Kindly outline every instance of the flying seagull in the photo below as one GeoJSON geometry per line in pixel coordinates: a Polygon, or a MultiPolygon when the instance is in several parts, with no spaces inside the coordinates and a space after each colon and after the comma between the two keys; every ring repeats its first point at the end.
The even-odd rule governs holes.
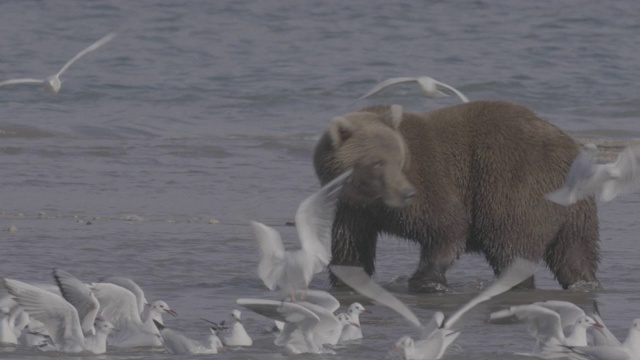
{"type": "Polygon", "coordinates": [[[117,35],[113,32],[108,34],[88,47],[84,49],[77,54],[62,67],[58,72],[43,79],[25,78],[11,79],[0,82],[0,87],[9,85],[24,84],[43,84],[46,90],[55,95],[60,90],[62,82],[59,77],[75,62],[83,56],[99,48],[111,40],[117,35]]]}

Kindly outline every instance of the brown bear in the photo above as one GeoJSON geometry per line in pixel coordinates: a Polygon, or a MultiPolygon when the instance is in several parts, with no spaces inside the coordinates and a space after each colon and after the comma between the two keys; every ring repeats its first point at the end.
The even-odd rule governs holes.
{"type": "MultiPolygon", "coordinates": [[[[503,101],[477,101],[422,113],[403,112],[400,106],[373,106],[334,119],[315,147],[314,166],[321,183],[325,184],[351,166],[355,171],[345,185],[337,210],[332,231],[332,264],[361,266],[371,275],[374,271],[377,237],[381,232],[412,240],[421,246],[420,263],[409,282],[410,290],[427,292],[447,290],[445,274],[455,260],[465,252],[482,253],[497,276],[516,256],[536,261],[543,259],[564,289],[580,286],[598,287],[596,276],[599,260],[599,235],[596,203],[592,197],[567,207],[546,200],[543,195],[561,186],[572,162],[579,150],[579,145],[569,136],[525,107],[503,101]]],[[[331,275],[332,285],[338,280],[331,275]]]]}

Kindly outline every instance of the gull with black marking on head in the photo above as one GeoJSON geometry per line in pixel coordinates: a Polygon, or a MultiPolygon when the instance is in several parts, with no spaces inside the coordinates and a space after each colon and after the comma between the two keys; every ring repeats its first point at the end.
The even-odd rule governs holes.
{"type": "Polygon", "coordinates": [[[165,302],[161,300],[155,301],[149,305],[147,317],[144,321],[141,319],[136,296],[130,291],[118,285],[110,283],[92,283],[91,288],[100,303],[100,315],[115,325],[118,331],[113,340],[110,344],[121,348],[144,347],[159,347],[163,345],[161,339],[160,333],[153,321],[163,324],[163,314],[168,314],[177,317],[177,313],[165,302]]]}
{"type": "MultiPolygon", "coordinates": [[[[223,341],[224,345],[229,346],[252,346],[253,341],[247,332],[242,322],[241,317],[241,312],[235,308],[230,315],[233,321],[230,332],[228,335],[223,336],[223,341]]],[[[224,321],[220,324],[224,326],[224,321]]]]}
{"type": "Polygon", "coordinates": [[[402,302],[371,279],[362,268],[357,267],[333,265],[329,268],[340,280],[361,294],[387,306],[401,315],[420,333],[420,338],[417,342],[409,336],[403,336],[392,348],[402,351],[401,355],[408,360],[436,360],[441,358],[447,349],[459,335],[459,331],[453,329],[453,325],[468,311],[479,304],[507,291],[530,277],[534,274],[535,264],[526,260],[517,258],[500,276],[494,283],[471,300],[447,319],[441,312],[436,312],[427,326],[422,326],[415,314],[402,302]]]}
{"type": "Polygon", "coordinates": [[[640,360],[640,318],[634,320],[626,338],[624,342],[620,344],[601,345],[591,346],[564,346],[564,351],[560,353],[573,359],[584,360],[640,360]]]}
{"type": "Polygon", "coordinates": [[[25,78],[11,79],[0,82],[0,87],[9,85],[28,84],[43,84],[46,90],[53,94],[57,94],[61,87],[62,82],[60,76],[75,62],[88,53],[96,50],[111,40],[116,36],[116,32],[113,32],[106,35],[88,47],[84,49],[77,54],[62,67],[58,72],[43,79],[25,78]]]}
{"type": "Polygon", "coordinates": [[[529,331],[536,339],[536,345],[531,354],[519,354],[537,356],[547,358],[552,358],[566,346],[588,346],[587,330],[592,327],[599,329],[604,328],[601,324],[585,314],[579,307],[566,306],[565,302],[553,301],[549,303],[542,302],[525,305],[512,306],[508,309],[493,313],[490,318],[494,320],[507,316],[514,316],[520,320],[526,321],[529,325],[529,331]]]}
{"type": "MultiPolygon", "coordinates": [[[[291,296],[292,300],[296,301],[296,290],[306,290],[313,276],[324,270],[331,260],[331,231],[336,209],[336,203],[344,182],[353,171],[348,170],[334,179],[301,203],[296,212],[295,221],[301,248],[296,250],[285,250],[280,234],[275,229],[255,221],[251,222],[259,245],[261,257],[258,267],[258,275],[270,290],[280,289],[285,296],[291,296]]],[[[304,298],[304,292],[300,297],[304,298]]]]}
{"type": "Polygon", "coordinates": [[[406,82],[417,82],[424,94],[428,97],[432,98],[436,97],[449,96],[438,88],[442,88],[447,89],[460,98],[461,101],[465,103],[469,102],[468,98],[461,92],[455,88],[449,85],[436,80],[428,76],[421,76],[419,77],[398,77],[385,80],[375,86],[364,95],[357,99],[356,101],[362,100],[375,94],[390,86],[406,82]]]}
{"type": "MultiPolygon", "coordinates": [[[[350,320],[342,329],[340,336],[340,342],[358,340],[363,338],[362,329],[361,329],[359,317],[361,313],[370,313],[370,311],[364,308],[364,306],[357,302],[353,302],[349,307],[346,314],[350,320]]],[[[338,314],[339,320],[341,314],[338,314]]]]}

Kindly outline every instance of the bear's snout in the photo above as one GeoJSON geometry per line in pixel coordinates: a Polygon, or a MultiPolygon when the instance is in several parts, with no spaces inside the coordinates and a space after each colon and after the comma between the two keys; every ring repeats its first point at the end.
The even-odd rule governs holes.
{"type": "Polygon", "coordinates": [[[388,188],[383,197],[383,200],[386,205],[392,207],[400,208],[408,206],[416,196],[416,189],[412,185],[408,184],[405,186],[399,187],[398,190],[393,191],[394,188],[388,188]]]}
{"type": "Polygon", "coordinates": [[[416,192],[415,188],[411,187],[406,187],[408,188],[403,189],[400,194],[402,198],[407,204],[412,201],[415,196],[416,196],[416,192]]]}

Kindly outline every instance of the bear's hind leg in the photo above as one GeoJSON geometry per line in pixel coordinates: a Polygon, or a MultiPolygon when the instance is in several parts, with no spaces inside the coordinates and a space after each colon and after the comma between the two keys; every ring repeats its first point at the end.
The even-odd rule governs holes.
{"type": "Polygon", "coordinates": [[[563,289],[588,290],[598,289],[600,285],[596,277],[596,273],[599,261],[598,224],[596,205],[593,199],[587,199],[572,206],[571,212],[566,223],[562,225],[555,238],[547,248],[544,257],[549,268],[559,282],[563,289]]]}

